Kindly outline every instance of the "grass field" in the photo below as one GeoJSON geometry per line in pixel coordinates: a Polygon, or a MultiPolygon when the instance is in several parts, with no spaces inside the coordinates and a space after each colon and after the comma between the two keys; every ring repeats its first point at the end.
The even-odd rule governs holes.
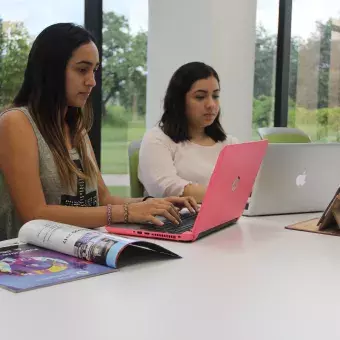
{"type": "Polygon", "coordinates": [[[130,187],[124,186],[109,186],[108,188],[111,194],[111,195],[116,196],[125,197],[129,197],[130,195],[130,187]]]}
{"type": "Polygon", "coordinates": [[[327,131],[322,131],[325,133],[320,137],[322,138],[318,138],[317,128],[315,124],[300,124],[296,126],[302,130],[309,135],[313,142],[317,141],[320,142],[336,142],[337,137],[337,133],[334,129],[328,128],[327,131]]]}
{"type": "MultiPolygon", "coordinates": [[[[127,123],[125,126],[113,127],[104,125],[102,128],[102,138],[101,161],[101,169],[103,174],[128,174],[128,145],[130,141],[141,139],[145,131],[145,121],[143,120],[127,123]]],[[[130,196],[130,186],[109,186],[110,193],[115,196],[128,197],[130,196]]]]}
{"type": "MultiPolygon", "coordinates": [[[[324,133],[321,137],[321,138],[318,137],[317,128],[315,124],[300,124],[296,126],[296,127],[300,129],[310,136],[311,140],[314,142],[326,142],[324,143],[331,142],[336,142],[337,140],[336,131],[329,128],[326,132],[325,130],[324,133]]],[[[252,140],[259,140],[260,138],[258,132],[257,134],[257,129],[253,128],[252,133],[252,140]]]]}
{"type": "Polygon", "coordinates": [[[145,131],[145,123],[144,119],[139,121],[130,123],[125,126],[118,127],[106,126],[102,126],[102,152],[101,156],[102,172],[104,174],[124,174],[128,173],[128,145],[130,141],[141,139],[145,131]]]}

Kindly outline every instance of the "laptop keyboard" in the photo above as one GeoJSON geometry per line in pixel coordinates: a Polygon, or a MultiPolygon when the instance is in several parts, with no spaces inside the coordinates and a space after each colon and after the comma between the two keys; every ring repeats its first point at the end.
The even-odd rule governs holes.
{"type": "Polygon", "coordinates": [[[193,213],[187,212],[182,214],[181,215],[181,224],[177,225],[167,220],[164,221],[164,225],[162,226],[153,225],[153,224],[143,226],[143,230],[151,231],[164,232],[174,234],[180,234],[185,232],[191,230],[194,224],[195,220],[197,216],[197,213],[193,213]]]}

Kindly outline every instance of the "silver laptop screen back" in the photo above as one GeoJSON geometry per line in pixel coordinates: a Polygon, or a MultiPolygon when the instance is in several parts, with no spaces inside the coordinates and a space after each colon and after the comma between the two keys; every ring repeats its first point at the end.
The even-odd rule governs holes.
{"type": "Polygon", "coordinates": [[[247,209],[243,215],[262,215],[322,211],[324,210],[340,184],[340,143],[330,143],[326,144],[314,143],[273,143],[268,146],[267,152],[254,185],[252,195],[249,201],[248,211],[247,209]]]}

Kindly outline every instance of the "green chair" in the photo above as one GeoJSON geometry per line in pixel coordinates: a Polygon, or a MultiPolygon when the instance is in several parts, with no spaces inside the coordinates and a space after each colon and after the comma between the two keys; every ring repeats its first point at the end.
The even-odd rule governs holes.
{"type": "Polygon", "coordinates": [[[263,139],[267,139],[269,143],[310,143],[311,141],[310,137],[305,133],[301,130],[297,128],[279,127],[265,127],[260,129],[259,127],[258,132],[262,140],[263,139]]]}
{"type": "Polygon", "coordinates": [[[144,189],[142,184],[141,183],[138,178],[139,153],[140,146],[141,144],[141,140],[135,140],[130,143],[128,147],[129,166],[130,184],[130,193],[131,197],[135,198],[144,196],[143,195],[144,189]]]}

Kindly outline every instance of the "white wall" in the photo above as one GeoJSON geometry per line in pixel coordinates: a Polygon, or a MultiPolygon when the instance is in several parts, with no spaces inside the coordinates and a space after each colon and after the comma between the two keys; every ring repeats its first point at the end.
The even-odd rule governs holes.
{"type": "Polygon", "coordinates": [[[256,0],[149,0],[148,66],[147,97],[147,111],[146,122],[147,128],[154,126],[158,121],[162,113],[162,103],[167,85],[174,71],[184,63],[192,61],[202,61],[214,67],[220,76],[221,84],[221,91],[222,123],[225,130],[242,140],[251,140],[252,99],[253,92],[256,14],[256,0]]]}

